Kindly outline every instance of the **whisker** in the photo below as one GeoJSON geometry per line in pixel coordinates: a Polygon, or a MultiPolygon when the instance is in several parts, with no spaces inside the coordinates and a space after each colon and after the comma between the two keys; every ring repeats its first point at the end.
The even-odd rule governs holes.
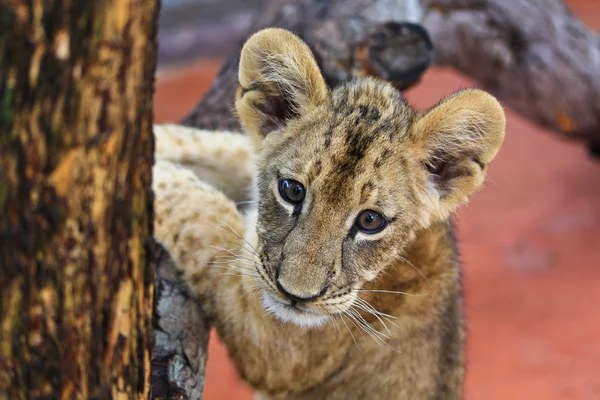
{"type": "Polygon", "coordinates": [[[261,289],[259,288],[258,287],[255,291],[248,296],[248,300],[253,300],[261,293],[261,289]]]}
{"type": "Polygon", "coordinates": [[[257,275],[241,274],[234,274],[220,273],[222,274],[217,274],[217,276],[231,276],[248,277],[255,278],[259,277],[257,275]]]}
{"type": "MultiPolygon", "coordinates": [[[[358,311],[354,309],[353,312],[357,314],[360,319],[373,331],[371,336],[375,341],[376,343],[383,347],[384,346],[398,353],[402,353],[400,351],[392,347],[386,340],[382,339],[382,337],[386,339],[391,339],[391,337],[384,334],[375,329],[372,325],[368,323],[358,311]]],[[[389,321],[392,323],[394,322],[389,321]]],[[[354,308],[354,306],[351,307],[354,308]]]]}
{"type": "MultiPolygon", "coordinates": [[[[263,282],[269,287],[274,290],[277,290],[277,287],[266,278],[263,275],[259,267],[259,265],[264,268],[261,263],[257,262],[253,262],[252,265],[244,264],[253,267],[253,268],[238,267],[238,269],[234,269],[236,268],[229,263],[229,267],[222,265],[211,265],[212,268],[222,268],[227,269],[231,267],[234,267],[233,271],[243,272],[238,276],[248,276],[253,278],[258,279],[263,282]]],[[[225,275],[224,273],[220,275],[225,275]]]]}
{"type": "Polygon", "coordinates": [[[236,254],[236,251],[240,251],[238,249],[232,248],[222,248],[210,245],[208,246],[214,249],[219,250],[219,251],[211,258],[216,259],[224,257],[237,257],[242,256],[240,255],[244,253],[240,252],[241,254],[236,254]],[[221,254],[223,253],[229,253],[227,254],[221,254]]]}
{"type": "Polygon", "coordinates": [[[415,266],[412,262],[405,258],[399,255],[398,254],[398,258],[403,262],[407,263],[428,282],[429,282],[429,279],[424,275],[422,271],[415,266]]]}
{"type": "MultiPolygon", "coordinates": [[[[372,313],[376,313],[375,316],[380,316],[388,322],[395,326],[395,327],[400,329],[400,327],[391,319],[397,319],[397,317],[392,315],[391,315],[378,311],[370,304],[364,299],[359,297],[357,297],[356,301],[360,301],[366,303],[366,304],[372,311],[367,311],[372,313]]],[[[358,304],[362,304],[364,303],[360,303],[358,304]]],[[[387,330],[387,325],[386,328],[387,330]]]]}
{"type": "MultiPolygon", "coordinates": [[[[236,255],[243,255],[247,256],[258,257],[257,255],[253,253],[242,247],[228,247],[230,248],[217,247],[217,249],[220,249],[222,253],[223,252],[228,251],[232,252],[236,255]]],[[[216,254],[216,256],[223,257],[222,255],[218,254],[216,254]]]]}
{"type": "Polygon", "coordinates": [[[244,253],[236,254],[234,249],[229,249],[235,254],[227,254],[217,255],[212,258],[215,259],[244,259],[247,261],[251,261],[253,262],[258,261],[258,258],[248,258],[244,253]]]}
{"type": "Polygon", "coordinates": [[[249,200],[245,201],[240,201],[235,203],[236,206],[250,204],[256,203],[256,201],[254,200],[249,200]]]}
{"type": "Polygon", "coordinates": [[[219,220],[218,222],[222,223],[223,224],[227,227],[228,227],[230,231],[240,239],[242,240],[256,252],[256,254],[258,254],[258,250],[253,246],[244,238],[237,232],[236,233],[235,229],[225,222],[219,220]]]}
{"type": "Polygon", "coordinates": [[[397,317],[392,315],[381,312],[377,310],[369,303],[364,299],[359,297],[354,301],[359,301],[364,305],[365,305],[369,308],[375,313],[381,316],[388,317],[388,318],[397,319],[397,317]]]}
{"type": "Polygon", "coordinates": [[[363,325],[361,321],[359,321],[354,314],[349,312],[355,310],[348,309],[346,313],[351,320],[359,330],[364,339],[364,335],[363,332],[370,336],[376,343],[379,343],[377,338],[372,335],[374,334],[370,332],[365,325],[363,325]]]}
{"type": "Polygon", "coordinates": [[[238,248],[229,248],[221,250],[221,252],[215,255],[214,258],[235,257],[248,257],[250,256],[258,258],[258,256],[257,256],[252,253],[248,253],[238,248]],[[219,254],[223,252],[227,252],[230,254],[219,254]]]}
{"type": "Polygon", "coordinates": [[[219,269],[223,269],[233,271],[239,272],[247,274],[252,274],[252,276],[258,276],[258,274],[251,270],[242,268],[236,268],[232,266],[211,266],[211,268],[219,269]]]}
{"type": "Polygon", "coordinates": [[[211,269],[212,268],[216,268],[235,269],[245,271],[253,271],[253,269],[242,266],[234,265],[230,263],[223,264],[219,264],[211,262],[206,265],[209,265],[211,269]]]}
{"type": "MultiPolygon", "coordinates": [[[[384,337],[388,339],[391,337],[379,331],[372,326],[360,313],[356,308],[358,306],[353,305],[351,308],[356,314],[360,319],[362,321],[371,329],[373,330],[373,332],[380,336],[384,337]]],[[[367,312],[372,314],[372,312],[365,310],[367,312]]],[[[391,336],[391,332],[389,332],[390,334],[391,336]]],[[[387,330],[387,325],[386,328],[387,330]]]]}
{"type": "Polygon", "coordinates": [[[255,263],[250,263],[242,259],[232,258],[230,259],[220,259],[215,261],[211,261],[207,264],[226,264],[237,263],[241,265],[253,266],[254,264],[255,263]]]}
{"type": "Polygon", "coordinates": [[[249,286],[244,292],[243,290],[243,295],[247,297],[248,300],[250,300],[254,298],[259,292],[260,294],[260,285],[256,284],[249,286]]]}
{"type": "Polygon", "coordinates": [[[363,289],[361,290],[357,289],[354,291],[359,292],[365,292],[384,293],[397,294],[401,294],[409,296],[413,296],[417,297],[424,296],[429,295],[425,293],[421,294],[414,294],[406,292],[399,291],[383,290],[367,290],[363,289]]]}
{"type": "Polygon", "coordinates": [[[390,339],[390,337],[378,331],[369,324],[362,316],[359,312],[352,307],[352,310],[355,314],[365,326],[366,329],[368,329],[367,333],[369,333],[376,343],[382,347],[385,346],[393,351],[397,351],[385,340],[381,338],[390,339]]]}
{"type": "MultiPolygon", "coordinates": [[[[219,252],[227,252],[231,254],[231,256],[251,262],[255,262],[259,260],[252,260],[244,257],[240,255],[238,255],[233,252],[236,249],[220,249],[214,246],[209,245],[209,246],[221,251],[219,252]]],[[[219,257],[218,252],[217,255],[213,256],[213,259],[219,257]]]]}
{"type": "Polygon", "coordinates": [[[331,314],[332,316],[332,320],[337,330],[337,337],[341,336],[340,328],[335,317],[336,317],[336,314],[331,314]]]}
{"type": "Polygon", "coordinates": [[[375,316],[384,327],[390,336],[393,336],[392,332],[389,329],[387,325],[377,314],[378,313],[372,306],[368,306],[368,307],[364,305],[356,304],[356,307],[375,316]]]}
{"type": "Polygon", "coordinates": [[[228,243],[233,244],[240,247],[236,247],[236,250],[243,251],[259,256],[258,252],[253,249],[254,248],[247,247],[245,243],[233,241],[234,240],[224,240],[217,242],[220,243],[228,243]]]}
{"type": "MultiPolygon", "coordinates": [[[[241,240],[248,245],[252,249],[248,249],[244,247],[240,248],[248,252],[259,258],[255,263],[254,267],[258,273],[260,279],[269,287],[275,290],[278,290],[274,283],[273,283],[268,279],[263,276],[263,271],[268,277],[268,274],[264,266],[260,260],[260,255],[257,249],[244,238],[230,225],[223,221],[219,221],[222,225],[220,226],[224,229],[228,230],[241,240]],[[258,266],[259,264],[263,270],[262,273],[258,266]]],[[[237,256],[232,251],[227,251],[232,255],[237,256]]]]}
{"type": "Polygon", "coordinates": [[[255,265],[255,262],[248,261],[243,259],[218,259],[220,260],[211,261],[211,263],[216,264],[230,264],[232,263],[251,268],[255,265]]]}
{"type": "Polygon", "coordinates": [[[343,311],[341,315],[340,313],[340,319],[348,331],[353,340],[355,345],[360,352],[360,347],[357,342],[351,330],[346,323],[344,319],[345,311],[343,311]]]}
{"type": "Polygon", "coordinates": [[[367,333],[371,333],[372,335],[370,336],[374,335],[379,339],[378,343],[384,340],[380,338],[382,337],[388,339],[389,339],[389,336],[376,330],[369,322],[365,320],[363,316],[352,306],[349,310],[357,319],[363,326],[366,329],[367,333]]]}
{"type": "MultiPolygon", "coordinates": [[[[232,241],[222,241],[218,243],[226,243],[235,244],[236,246],[240,246],[242,247],[229,248],[225,248],[211,245],[210,247],[214,248],[221,251],[222,252],[227,251],[231,251],[238,252],[242,254],[252,255],[252,256],[256,257],[260,257],[259,254],[258,254],[247,248],[243,246],[243,243],[239,243],[232,241]]],[[[221,253],[217,253],[217,255],[219,254],[221,253]]]]}
{"type": "Polygon", "coordinates": [[[215,264],[229,264],[234,263],[250,267],[254,266],[255,262],[250,262],[250,261],[238,258],[229,258],[225,259],[220,259],[213,261],[212,261],[208,263],[215,264]]]}
{"type": "Polygon", "coordinates": [[[249,285],[246,283],[244,288],[247,289],[243,292],[245,293],[249,293],[249,292],[258,288],[260,288],[260,285],[258,283],[254,283],[250,285],[249,285]]]}
{"type": "Polygon", "coordinates": [[[348,317],[349,320],[358,328],[359,332],[364,339],[364,329],[357,323],[355,318],[346,310],[347,311],[343,311],[343,314],[348,317]]]}

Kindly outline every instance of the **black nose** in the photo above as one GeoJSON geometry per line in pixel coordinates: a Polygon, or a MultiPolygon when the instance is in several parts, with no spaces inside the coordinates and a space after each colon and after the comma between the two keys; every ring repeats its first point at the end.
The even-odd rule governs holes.
{"type": "Polygon", "coordinates": [[[295,295],[291,293],[282,286],[278,280],[277,280],[276,284],[280,292],[294,302],[300,303],[303,302],[307,302],[315,299],[321,296],[326,292],[327,288],[327,286],[324,287],[321,291],[321,292],[316,295],[307,297],[300,297],[295,295]]]}

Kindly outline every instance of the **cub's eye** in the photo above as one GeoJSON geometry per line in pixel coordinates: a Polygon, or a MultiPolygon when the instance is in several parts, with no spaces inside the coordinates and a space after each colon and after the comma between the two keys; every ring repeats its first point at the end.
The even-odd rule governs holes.
{"type": "Polygon", "coordinates": [[[377,233],[381,231],[386,227],[387,223],[386,219],[380,214],[372,210],[365,210],[360,213],[356,221],[356,225],[360,231],[369,234],[373,234],[377,233]]]}
{"type": "Polygon", "coordinates": [[[304,186],[300,183],[294,180],[288,179],[284,179],[279,181],[279,192],[283,199],[288,202],[294,204],[299,204],[304,200],[306,192],[304,186]]]}

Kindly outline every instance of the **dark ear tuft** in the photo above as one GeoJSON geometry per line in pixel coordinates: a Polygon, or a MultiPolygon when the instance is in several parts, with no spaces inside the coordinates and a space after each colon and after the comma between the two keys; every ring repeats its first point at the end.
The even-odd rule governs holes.
{"type": "Polygon", "coordinates": [[[258,111],[264,114],[264,119],[260,128],[260,129],[263,134],[267,134],[271,132],[279,129],[284,126],[286,122],[294,118],[298,117],[298,105],[292,103],[290,98],[288,98],[281,94],[277,95],[274,95],[270,97],[268,102],[257,105],[258,111]]]}

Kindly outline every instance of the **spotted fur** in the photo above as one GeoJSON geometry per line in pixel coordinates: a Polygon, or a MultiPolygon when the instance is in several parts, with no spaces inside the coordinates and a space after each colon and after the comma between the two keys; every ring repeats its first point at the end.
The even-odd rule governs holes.
{"type": "Polygon", "coordinates": [[[183,168],[161,160],[155,165],[156,237],[165,244],[197,296],[201,297],[243,379],[254,387],[261,399],[461,399],[464,367],[464,335],[459,264],[450,215],[482,185],[488,167],[503,141],[505,125],[503,109],[491,95],[479,90],[464,90],[447,98],[425,113],[417,113],[389,84],[369,78],[353,81],[329,90],[308,47],[290,32],[269,28],[253,35],[242,49],[236,109],[255,150],[254,207],[243,217],[230,200],[183,168]],[[356,219],[362,210],[373,210],[384,216],[388,224],[380,233],[368,234],[357,228],[356,219]],[[282,179],[294,179],[306,188],[306,199],[297,206],[283,200],[277,183],[282,179]]]}

